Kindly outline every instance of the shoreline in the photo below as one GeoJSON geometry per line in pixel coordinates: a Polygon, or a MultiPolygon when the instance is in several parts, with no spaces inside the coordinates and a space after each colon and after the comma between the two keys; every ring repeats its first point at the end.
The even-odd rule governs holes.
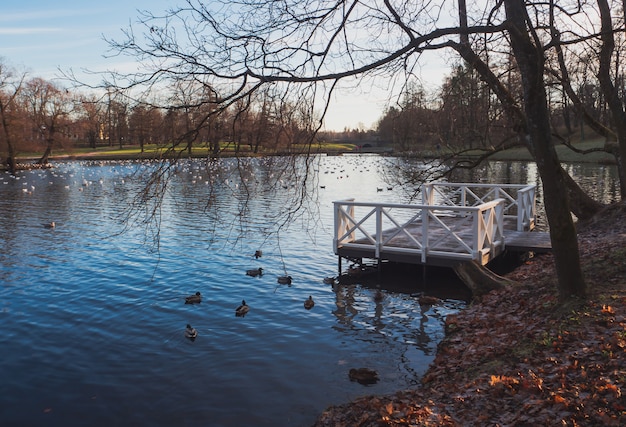
{"type": "MultiPolygon", "coordinates": [[[[36,163],[37,158],[25,157],[19,158],[17,171],[44,169],[54,168],[54,161],[150,161],[171,159],[175,159],[175,156],[165,157],[159,157],[144,155],[128,154],[130,155],[119,155],[97,154],[90,153],[86,154],[74,154],[51,156],[47,164],[40,165],[36,163]]],[[[273,156],[296,155],[301,155],[305,153],[275,153],[247,154],[243,156],[240,154],[230,153],[232,154],[221,155],[215,159],[225,158],[248,157],[273,156]]],[[[377,154],[387,156],[405,156],[405,154],[391,153],[373,153],[351,152],[341,152],[337,153],[331,152],[318,152],[310,154],[316,155],[321,154],[332,156],[347,154],[377,154]]],[[[531,159],[526,159],[503,156],[486,160],[484,162],[535,162],[531,159]]],[[[601,161],[591,160],[587,161],[579,160],[561,161],[567,164],[590,163],[607,166],[616,166],[615,161],[601,161]]],[[[209,159],[204,155],[192,155],[178,158],[193,159],[209,159]]],[[[10,169],[4,163],[0,165],[0,171],[6,172],[10,169]]],[[[434,159],[430,157],[419,157],[425,160],[434,159]]]]}
{"type": "Polygon", "coordinates": [[[583,304],[559,305],[555,287],[556,276],[551,254],[537,256],[505,276],[518,284],[514,286],[487,294],[466,309],[446,319],[446,336],[439,345],[435,359],[426,372],[419,386],[384,396],[366,396],[347,403],[330,407],[319,416],[313,427],[348,426],[415,426],[552,425],[626,425],[626,403],[622,393],[626,391],[626,237],[626,201],[606,207],[597,219],[579,226],[579,241],[582,265],[589,289],[589,299],[583,304]]]}

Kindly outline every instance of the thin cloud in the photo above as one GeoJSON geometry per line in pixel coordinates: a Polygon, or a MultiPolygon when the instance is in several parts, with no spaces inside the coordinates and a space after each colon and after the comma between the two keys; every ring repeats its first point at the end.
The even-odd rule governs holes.
{"type": "Polygon", "coordinates": [[[84,10],[76,9],[42,9],[35,11],[12,12],[0,14],[0,22],[9,22],[13,24],[17,22],[41,20],[47,20],[59,18],[70,18],[80,16],[97,15],[103,11],[100,9],[82,9],[84,10]]]}
{"type": "Polygon", "coordinates": [[[37,27],[25,28],[21,27],[19,28],[0,28],[0,35],[29,35],[47,33],[53,33],[62,31],[62,28],[44,27],[37,27]]]}

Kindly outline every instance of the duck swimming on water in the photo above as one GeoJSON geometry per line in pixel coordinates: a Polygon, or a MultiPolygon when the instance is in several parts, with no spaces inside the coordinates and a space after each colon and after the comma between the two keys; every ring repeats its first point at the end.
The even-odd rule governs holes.
{"type": "Polygon", "coordinates": [[[194,328],[189,324],[187,324],[186,327],[184,334],[186,338],[187,338],[193,341],[196,338],[198,334],[196,329],[194,328]]]}
{"type": "Polygon", "coordinates": [[[185,297],[185,304],[189,304],[200,303],[202,299],[201,298],[201,293],[199,292],[197,292],[193,295],[185,297]]]}
{"type": "Polygon", "coordinates": [[[309,296],[307,300],[305,300],[304,304],[304,308],[308,310],[309,310],[314,307],[314,303],[315,304],[312,298],[312,296],[309,296]]]}
{"type": "Polygon", "coordinates": [[[356,369],[354,368],[349,370],[349,377],[351,381],[356,381],[359,383],[364,385],[377,383],[379,379],[378,375],[376,371],[368,368],[360,368],[356,369]]]}
{"type": "Polygon", "coordinates": [[[237,317],[243,317],[247,314],[249,310],[249,307],[243,299],[241,305],[236,308],[235,313],[237,317]]]}
{"type": "Polygon", "coordinates": [[[284,284],[291,285],[292,281],[292,277],[290,276],[279,276],[277,280],[278,283],[280,284],[284,284]]]}
{"type": "Polygon", "coordinates": [[[257,268],[259,269],[251,269],[246,271],[246,275],[251,276],[253,277],[262,276],[263,272],[263,269],[261,268],[257,268]]]}

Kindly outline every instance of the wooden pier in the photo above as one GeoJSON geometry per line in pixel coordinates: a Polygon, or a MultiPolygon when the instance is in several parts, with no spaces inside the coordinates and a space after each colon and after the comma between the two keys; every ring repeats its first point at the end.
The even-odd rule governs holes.
{"type": "Polygon", "coordinates": [[[485,265],[506,250],[543,252],[551,250],[549,234],[534,231],[536,212],[536,185],[448,183],[429,183],[422,188],[422,204],[398,204],[359,202],[351,199],[334,202],[335,233],[333,242],[335,254],[341,258],[386,260],[407,263],[443,266],[453,266],[461,262],[473,261],[485,265]]]}

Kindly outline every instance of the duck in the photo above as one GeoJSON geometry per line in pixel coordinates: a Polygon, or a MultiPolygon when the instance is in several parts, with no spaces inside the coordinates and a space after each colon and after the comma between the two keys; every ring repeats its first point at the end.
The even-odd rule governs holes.
{"type": "Polygon", "coordinates": [[[419,304],[422,305],[433,305],[439,303],[441,300],[438,298],[433,296],[425,295],[420,295],[418,299],[419,304]]]}
{"type": "Polygon", "coordinates": [[[261,268],[257,268],[259,269],[251,269],[246,271],[246,275],[251,276],[253,277],[262,276],[263,272],[263,269],[261,268]]]}
{"type": "Polygon", "coordinates": [[[291,285],[292,281],[292,277],[290,276],[279,276],[277,280],[278,283],[281,284],[291,285]]]}
{"type": "Polygon", "coordinates": [[[312,298],[312,296],[309,296],[307,300],[305,300],[304,304],[304,308],[308,310],[309,310],[314,307],[315,304],[312,298]]]}
{"type": "Polygon", "coordinates": [[[187,338],[193,341],[196,338],[198,334],[196,329],[194,328],[189,324],[187,324],[186,327],[184,334],[186,338],[187,338]]]}
{"type": "Polygon", "coordinates": [[[240,306],[236,308],[235,313],[237,317],[241,317],[245,316],[248,312],[249,311],[249,307],[246,303],[245,300],[242,300],[242,302],[240,306]]]}
{"type": "Polygon", "coordinates": [[[352,368],[349,372],[349,377],[351,381],[356,381],[361,384],[372,384],[377,383],[379,379],[378,375],[376,371],[368,368],[352,368]]]}
{"type": "Polygon", "coordinates": [[[257,259],[261,257],[262,257],[262,251],[260,250],[256,250],[254,255],[255,259],[257,259]]]}
{"type": "Polygon", "coordinates": [[[193,295],[185,297],[185,304],[189,304],[200,303],[202,299],[201,298],[201,293],[199,292],[197,292],[193,295]]]}
{"type": "Polygon", "coordinates": [[[336,278],[334,277],[326,277],[323,279],[323,283],[326,284],[335,284],[336,278]]]}
{"type": "Polygon", "coordinates": [[[49,229],[57,227],[56,226],[56,225],[54,221],[51,222],[43,224],[45,228],[49,228],[49,229]]]}

